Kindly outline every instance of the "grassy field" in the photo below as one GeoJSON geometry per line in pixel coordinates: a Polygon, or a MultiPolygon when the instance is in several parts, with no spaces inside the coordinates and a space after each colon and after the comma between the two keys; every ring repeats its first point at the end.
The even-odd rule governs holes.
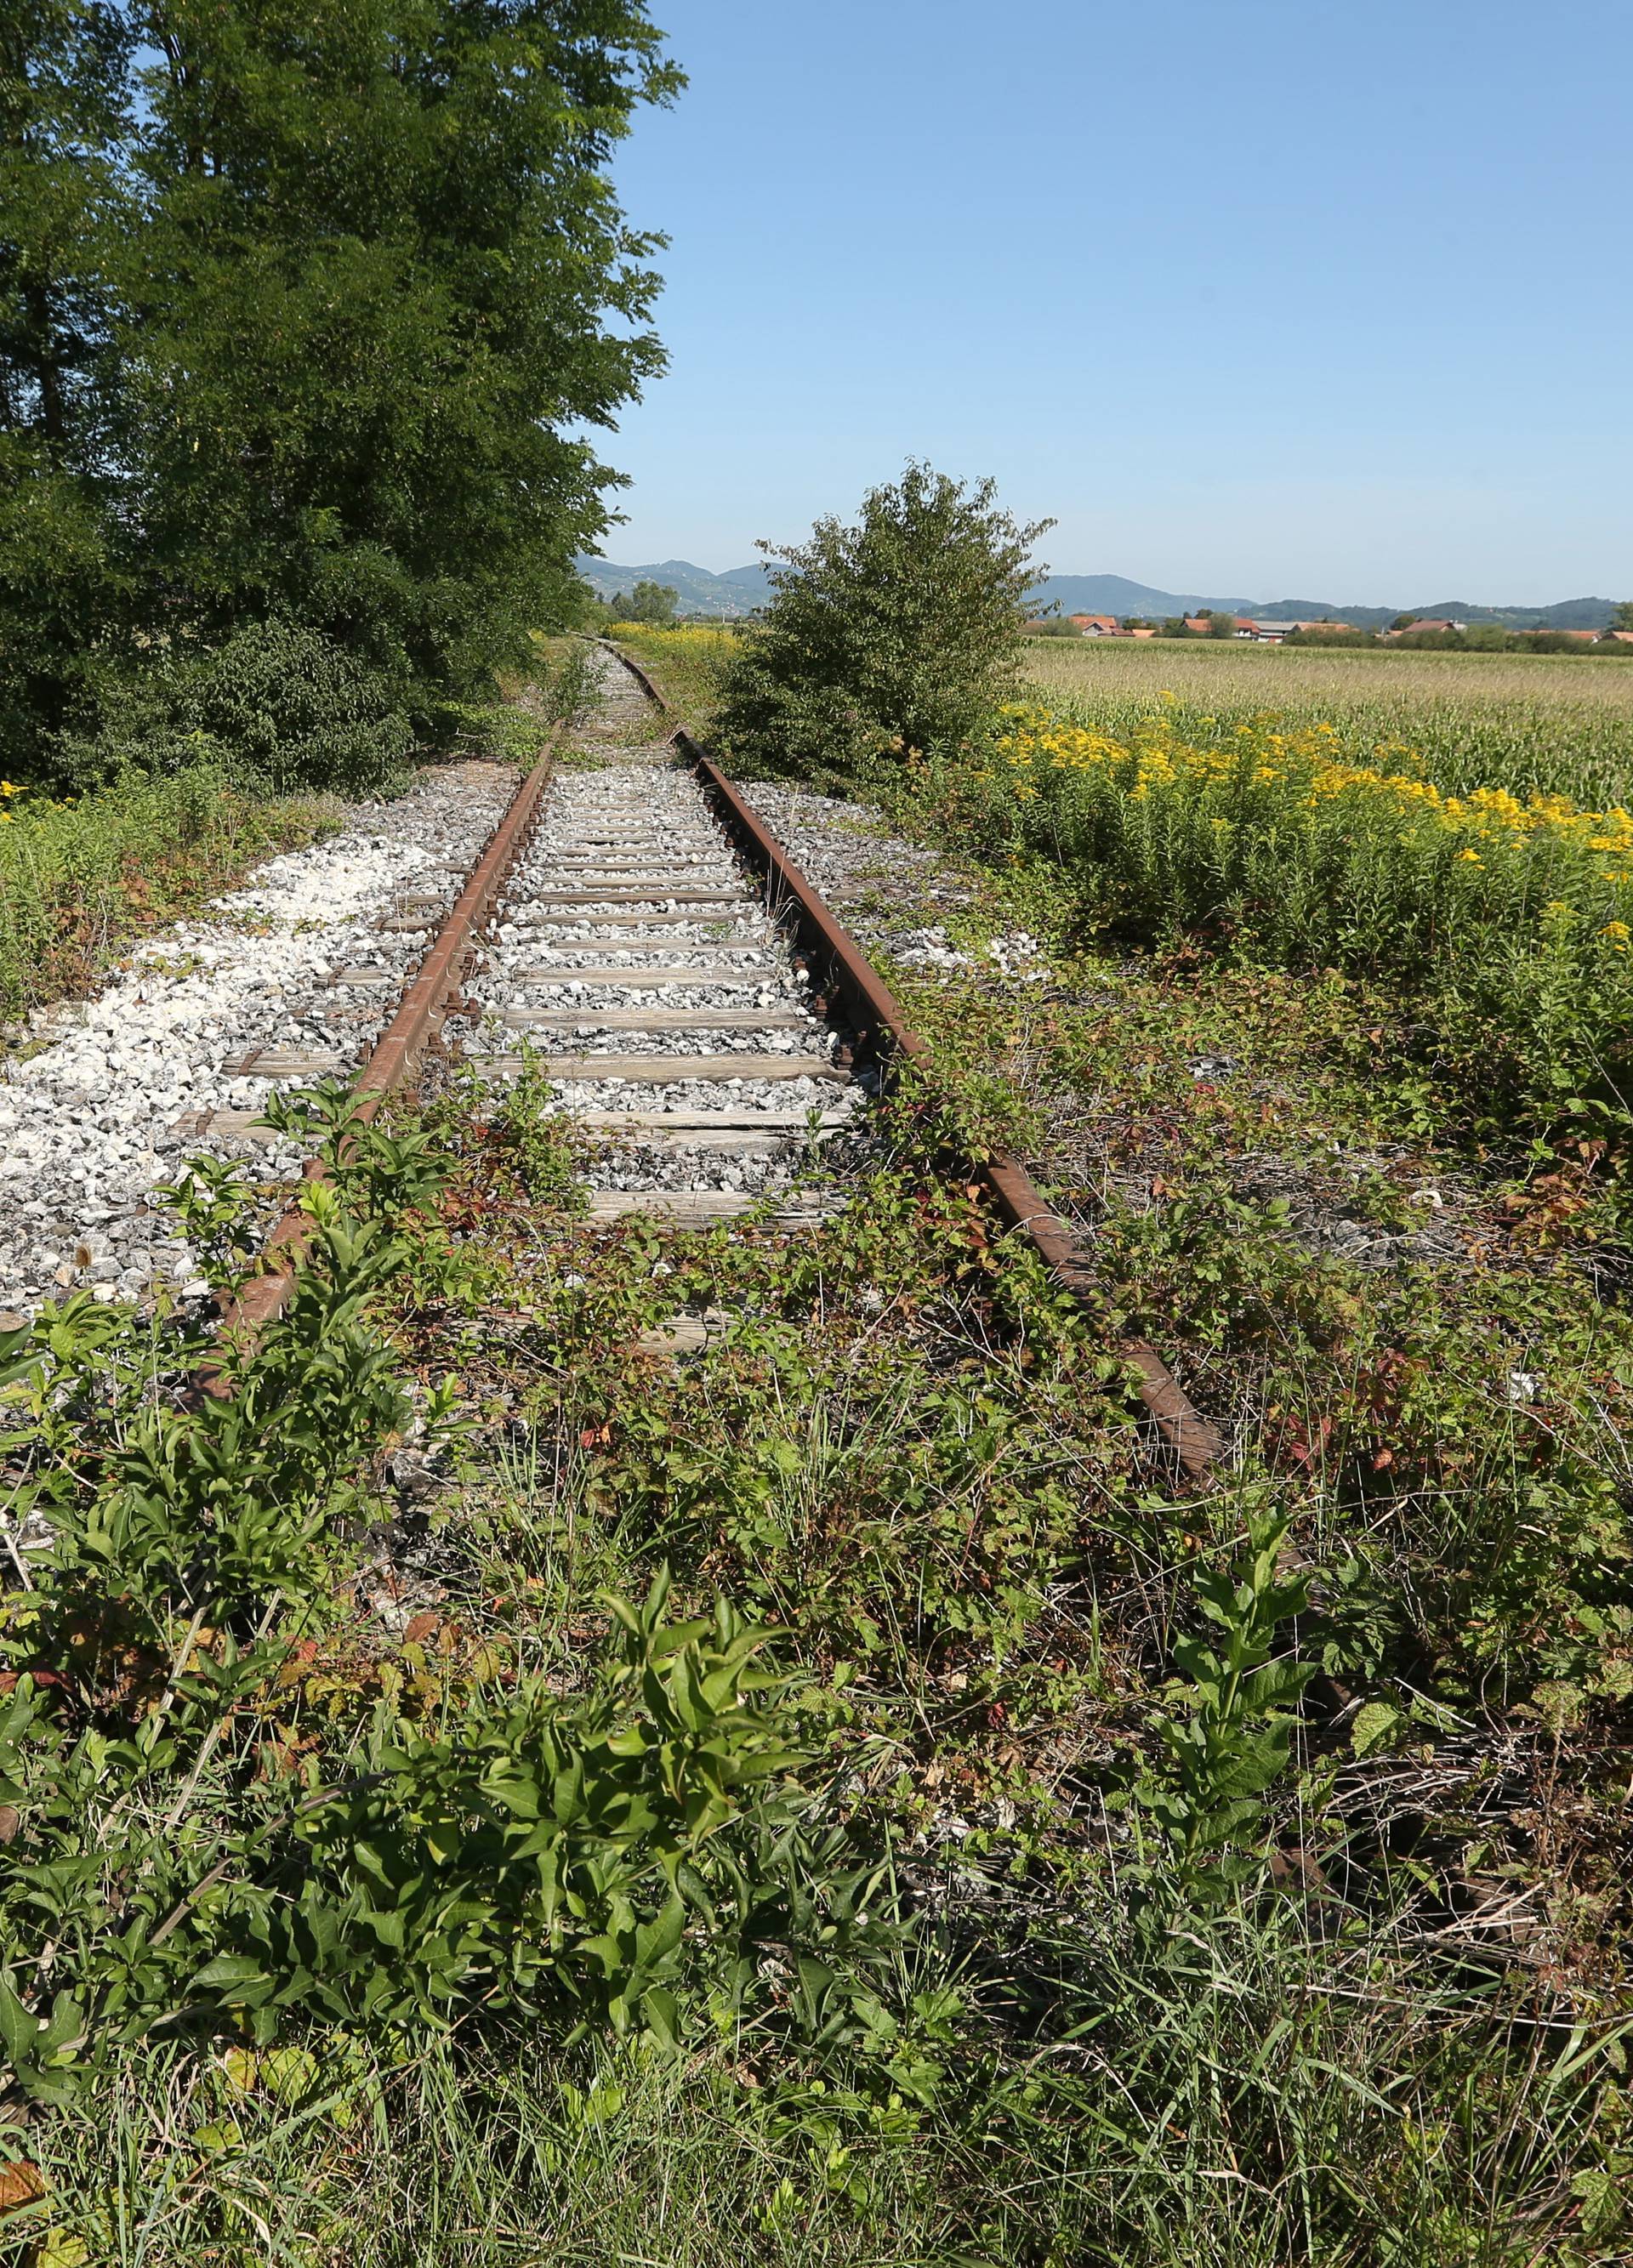
{"type": "Polygon", "coordinates": [[[1371,761],[1378,750],[1409,751],[1440,785],[1456,791],[1500,784],[1520,794],[1556,792],[1597,807],[1633,801],[1633,659],[1299,649],[1209,642],[1030,641],[1025,652],[1026,678],[1053,707],[1101,730],[1121,736],[1159,708],[1186,738],[1205,738],[1267,712],[1291,727],[1330,724],[1342,752],[1353,761],[1371,761]]]}

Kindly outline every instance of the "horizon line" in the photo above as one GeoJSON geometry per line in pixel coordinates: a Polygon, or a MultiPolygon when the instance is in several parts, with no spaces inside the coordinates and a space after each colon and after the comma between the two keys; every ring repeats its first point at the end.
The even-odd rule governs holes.
{"type": "MultiPolygon", "coordinates": [[[[624,572],[647,571],[663,565],[685,567],[720,581],[742,572],[744,567],[763,567],[763,560],[748,560],[725,569],[710,568],[695,559],[676,552],[665,559],[638,562],[611,560],[602,553],[580,552],[573,556],[624,572]]],[[[1167,587],[1112,569],[1088,570],[1046,566],[1033,588],[1056,579],[1091,580],[1108,579],[1130,584],[1138,589],[1176,599],[1198,598],[1201,593],[1167,587]]],[[[1557,599],[1536,601],[1461,600],[1423,603],[1451,604],[1491,611],[1540,611],[1555,607],[1591,603],[1614,606],[1621,602],[1598,593],[1584,592],[1557,599]]],[[[1304,601],[1382,611],[1392,606],[1392,601],[1352,600],[1348,601],[1304,601]]],[[[1290,597],[1244,600],[1238,594],[1231,603],[1282,606],[1297,602],[1290,597]]]]}

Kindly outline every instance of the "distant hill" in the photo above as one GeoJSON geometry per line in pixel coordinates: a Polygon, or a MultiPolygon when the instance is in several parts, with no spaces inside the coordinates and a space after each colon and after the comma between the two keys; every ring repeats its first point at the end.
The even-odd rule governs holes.
{"type": "Polygon", "coordinates": [[[1461,601],[1437,602],[1412,611],[1426,618],[1447,618],[1475,622],[1496,623],[1507,629],[1541,628],[1555,630],[1608,628],[1615,610],[1611,600],[1590,597],[1563,601],[1542,608],[1486,608],[1461,601]]]}
{"type": "MultiPolygon", "coordinates": [[[[1597,629],[1609,626],[1615,610],[1612,600],[1591,597],[1568,600],[1544,608],[1488,607],[1465,601],[1439,601],[1408,607],[1371,607],[1322,600],[1283,599],[1276,601],[1168,592],[1114,575],[1050,575],[1031,594],[1036,607],[1056,606],[1059,612],[1165,616],[1207,611],[1228,612],[1268,620],[1335,618],[1365,630],[1384,628],[1400,614],[1496,624],[1506,628],[1597,629]]],[[[576,569],[599,597],[608,600],[648,579],[676,589],[681,614],[743,618],[766,602],[771,589],[765,569],[757,563],[717,574],[683,559],[629,566],[580,555],[576,569]]]]}
{"type": "Polygon", "coordinates": [[[1102,613],[1118,615],[1149,615],[1156,617],[1213,610],[1246,614],[1256,611],[1254,603],[1245,599],[1216,598],[1164,591],[1113,574],[1094,575],[1053,575],[1034,589],[1033,600],[1039,607],[1055,605],[1060,613],[1102,613]]]}
{"type": "Polygon", "coordinates": [[[1611,600],[1589,597],[1539,608],[1481,606],[1468,601],[1445,601],[1383,608],[1325,600],[1284,599],[1275,601],[1165,592],[1112,575],[1052,576],[1038,587],[1033,599],[1040,607],[1058,602],[1059,611],[1149,615],[1154,618],[1214,610],[1272,621],[1331,617],[1365,630],[1385,628],[1402,612],[1422,617],[1496,624],[1505,628],[1600,629],[1609,626],[1615,610],[1611,600]]]}
{"type": "Polygon", "coordinates": [[[599,598],[610,600],[621,592],[628,595],[638,581],[648,580],[676,589],[680,613],[737,618],[749,615],[769,597],[770,587],[764,567],[757,563],[716,574],[682,559],[642,565],[624,565],[582,555],[574,561],[577,571],[599,598]]]}

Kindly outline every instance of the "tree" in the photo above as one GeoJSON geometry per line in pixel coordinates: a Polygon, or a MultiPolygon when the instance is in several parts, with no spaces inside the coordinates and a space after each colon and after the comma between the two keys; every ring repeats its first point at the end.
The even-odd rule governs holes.
{"type": "Polygon", "coordinates": [[[247,620],[279,618],[312,628],[398,679],[462,688],[527,655],[528,630],[577,603],[571,560],[605,528],[610,472],[587,441],[663,363],[649,319],[659,239],[630,229],[607,177],[611,151],[641,103],[667,101],[681,84],[641,0],[11,0],[0,29],[0,722],[11,742],[49,742],[110,652],[130,668],[218,643],[247,620]]]}
{"type": "Polygon", "coordinates": [[[1236,635],[1237,617],[1232,614],[1210,609],[1206,617],[1208,624],[1208,636],[1216,638],[1232,638],[1236,635]]]}
{"type": "Polygon", "coordinates": [[[678,593],[674,587],[660,585],[650,579],[637,581],[632,595],[626,603],[628,611],[622,618],[633,622],[661,627],[672,624],[677,610],[678,593]]]}
{"type": "Polygon", "coordinates": [[[527,631],[565,597],[573,551],[590,546],[608,523],[601,492],[615,479],[573,428],[607,423],[663,360],[646,322],[658,284],[647,261],[659,239],[630,232],[602,169],[639,101],[667,99],[678,84],[640,0],[151,0],[139,11],[155,61],[141,76],[151,124],[139,154],[152,203],[139,339],[132,342],[146,542],[161,585],[212,624],[281,607],[386,661],[455,684],[522,655],[527,631]]]}
{"type": "Polygon", "coordinates": [[[1047,571],[1030,561],[1031,548],[1052,522],[1022,525],[998,506],[993,480],[967,484],[911,461],[899,482],[868,491],[854,525],[824,517],[802,545],[758,547],[781,565],[771,569],[772,600],[729,665],[718,727],[731,747],[810,768],[847,770],[873,754],[920,751],[956,743],[976,729],[1014,681],[1026,596],[1047,571]]]}
{"type": "Polygon", "coordinates": [[[1617,603],[1615,608],[1611,627],[1617,630],[1633,631],[1633,599],[1617,603]]]}
{"type": "Polygon", "coordinates": [[[14,0],[0,24],[0,772],[36,770],[52,737],[91,699],[99,640],[120,609],[122,580],[115,554],[118,397],[114,262],[131,218],[131,196],[118,158],[130,123],[124,94],[129,35],[115,8],[70,0],[14,0]]]}

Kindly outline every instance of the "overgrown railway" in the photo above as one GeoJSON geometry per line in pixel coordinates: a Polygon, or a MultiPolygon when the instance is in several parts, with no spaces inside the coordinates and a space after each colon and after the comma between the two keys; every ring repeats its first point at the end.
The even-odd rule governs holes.
{"type": "MultiPolygon", "coordinates": [[[[824,1171],[824,1152],[865,1130],[867,1111],[902,1065],[926,1053],[890,990],[774,835],[683,731],[671,731],[660,693],[633,663],[603,647],[601,723],[588,769],[559,761],[553,745],[523,780],[357,1078],[368,1106],[434,1081],[460,1062],[498,1087],[526,1071],[551,1086],[561,1110],[595,1139],[585,1208],[592,1224],[645,1212],[683,1230],[750,1214],[795,1232],[846,1203],[843,1180],[824,1171]]],[[[1088,1261],[1016,1161],[948,1159],[947,1170],[976,1180],[1002,1224],[1030,1241],[1066,1290],[1087,1283],[1088,1261]]],[[[1123,1346],[1152,1425],[1186,1474],[1202,1476],[1223,1455],[1223,1443],[1149,1345],[1123,1346]]],[[[233,1320],[251,1322],[278,1311],[292,1278],[273,1267],[241,1294],[233,1320]]],[[[273,1255],[299,1240],[306,1215],[293,1205],[269,1240],[273,1255]]],[[[329,1066],[292,1057],[265,1068],[289,1084],[329,1066]]],[[[704,1333],[699,1319],[676,1316],[668,1336],[678,1346],[704,1333]]]]}
{"type": "MultiPolygon", "coordinates": [[[[787,2143],[781,2104],[851,2090],[860,2121],[905,2076],[927,2156],[953,2139],[988,2215],[991,2124],[935,2075],[977,2034],[1004,2090],[1062,2072],[1046,2114],[1074,2153],[1099,2088],[1164,2125],[1196,2069],[1246,2074],[1196,2148],[1229,2170],[1245,2134],[1274,2158],[1293,2086],[1316,2171],[1363,2146],[1393,2180],[1399,2108],[1503,2065],[1512,2007],[1532,2039],[1625,2024],[1619,1978],[1559,1981],[1548,1876],[1510,1859],[1538,1818],[1599,1799],[1539,1714],[1409,1719],[1404,1688],[1328,1652],[1340,1585],[1309,1543],[1348,1484],[1336,1456],[1297,1510],[1285,1433],[1239,1447],[1246,1484],[1197,1496],[1222,1447],[1149,1348],[1107,1344],[1124,1312],[1174,1313],[1210,1256],[1193,1246],[1149,1300],[1123,1300],[1111,1232],[1090,1260],[1019,1164],[928,1151],[925,1128],[957,1124],[964,1035],[925,984],[927,1047],[775,828],[836,898],[863,880],[829,848],[859,814],[830,802],[823,833],[790,794],[734,789],[610,651],[604,711],[520,779],[487,767],[462,853],[377,877],[344,923],[284,919],[302,978],[200,1052],[196,1155],[255,1144],[262,1169],[219,1208],[246,1235],[313,1145],[340,1186],[288,1211],[276,1234],[310,1262],[250,1274],[186,1190],[166,1192],[248,1320],[286,1313],[223,1362],[213,1314],[185,1294],[160,1388],[139,1302],[100,1325],[95,1282],[14,1376],[30,1415],[10,1463],[8,1910],[26,1953],[5,2043],[38,2104],[128,2083],[230,2137],[162,2209],[214,2228],[296,2125],[366,2083],[380,2151],[303,2142],[284,2215],[398,2217],[422,2158],[440,2168],[502,2080],[499,2158],[477,2175],[480,2212],[512,2176],[516,2114],[578,2119],[592,2073],[648,2074],[708,2107],[710,2153],[763,2111],[750,2188],[787,2143]],[[460,2059],[422,2117],[428,1998],[460,2011],[460,2059]],[[84,1917],[67,1935],[27,1902],[73,1867],[84,1917]],[[1082,1307],[1074,1317],[1013,1255],[1026,1241],[1082,1307]],[[746,2011],[711,2073],[705,2008],[746,2011]],[[670,2060],[613,2038],[632,2023],[685,2048],[670,2060]],[[1378,2034],[1380,1978],[1401,2018],[1378,2034]]],[[[66,2226],[100,2226],[104,2151],[67,2176],[66,2122],[33,2111],[41,2144],[11,2173],[66,2226]]],[[[907,2154],[857,2124],[853,2162],[894,2180],[907,2154]]],[[[1101,1124],[1141,1086],[1134,1063],[1083,1097],[1101,1124]]],[[[886,893],[911,924],[960,878],[886,893]]],[[[1483,2163],[1505,2164],[1511,2124],[1498,2095],[1483,2163]]],[[[514,2224],[552,2226],[557,2159],[549,2183],[514,2224]]],[[[1587,2095],[1540,2091],[1550,2133],[1587,2095]]],[[[834,2149],[825,2128],[809,2161],[819,2199],[834,2149]]]]}

